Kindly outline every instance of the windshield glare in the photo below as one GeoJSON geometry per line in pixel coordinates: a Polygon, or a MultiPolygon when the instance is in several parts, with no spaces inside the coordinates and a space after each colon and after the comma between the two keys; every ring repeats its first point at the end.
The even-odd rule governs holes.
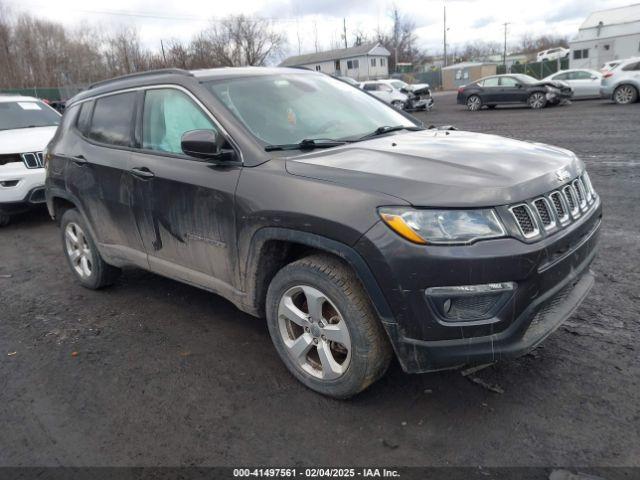
{"type": "Polygon", "coordinates": [[[304,139],[330,139],[337,140],[356,139],[375,130],[381,126],[417,126],[413,122],[392,108],[345,83],[327,76],[300,73],[216,80],[205,84],[258,139],[270,145],[297,143],[304,139]]]}
{"type": "Polygon", "coordinates": [[[23,128],[51,126],[57,126],[60,122],[60,116],[42,102],[25,100],[26,101],[8,102],[0,102],[0,130],[18,129],[23,128]]]}

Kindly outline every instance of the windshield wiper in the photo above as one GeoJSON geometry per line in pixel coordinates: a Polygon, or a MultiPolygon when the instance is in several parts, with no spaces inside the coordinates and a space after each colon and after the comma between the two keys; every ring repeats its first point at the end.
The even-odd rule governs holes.
{"type": "Polygon", "coordinates": [[[381,126],[372,132],[365,135],[359,138],[358,140],[363,140],[377,136],[396,131],[402,130],[417,131],[424,130],[424,127],[412,126],[397,125],[395,126],[381,126]]]}
{"type": "Polygon", "coordinates": [[[304,139],[297,143],[274,145],[269,145],[265,146],[265,151],[269,152],[270,151],[297,150],[311,150],[317,148],[330,148],[343,145],[349,142],[345,141],[341,141],[329,139],[304,139]]]}

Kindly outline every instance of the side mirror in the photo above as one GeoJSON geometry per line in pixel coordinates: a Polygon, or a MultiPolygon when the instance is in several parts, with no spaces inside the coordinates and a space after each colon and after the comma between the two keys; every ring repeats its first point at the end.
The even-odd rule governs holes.
{"type": "Polygon", "coordinates": [[[591,78],[593,80],[597,80],[599,77],[595,75],[592,75],[591,78]]]}
{"type": "Polygon", "coordinates": [[[406,87],[402,87],[401,89],[400,87],[400,92],[403,93],[407,94],[409,91],[406,87]]]}
{"type": "Polygon", "coordinates": [[[229,161],[235,159],[235,151],[232,149],[223,149],[226,139],[212,130],[192,130],[184,133],[181,138],[181,149],[188,156],[200,159],[209,160],[229,161]]]}
{"type": "Polygon", "coordinates": [[[514,85],[518,88],[522,88],[522,84],[518,83],[517,83],[514,85]]]}

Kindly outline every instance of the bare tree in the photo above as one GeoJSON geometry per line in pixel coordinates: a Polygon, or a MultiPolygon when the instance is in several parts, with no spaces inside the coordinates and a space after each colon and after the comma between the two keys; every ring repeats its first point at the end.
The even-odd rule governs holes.
{"type": "Polygon", "coordinates": [[[521,38],[519,46],[519,50],[524,53],[531,53],[555,47],[563,47],[568,48],[569,45],[567,36],[555,35],[543,35],[535,36],[530,33],[525,33],[521,38]]]}
{"type": "Polygon", "coordinates": [[[415,22],[405,15],[394,5],[390,13],[392,24],[391,32],[377,31],[377,40],[391,52],[389,63],[390,72],[396,69],[396,62],[400,63],[405,62],[415,64],[422,62],[426,56],[425,52],[417,46],[417,37],[415,33],[416,27],[415,22]]]}
{"type": "Polygon", "coordinates": [[[270,60],[275,60],[281,53],[286,40],[283,33],[275,31],[269,21],[258,18],[252,18],[244,15],[228,16],[219,22],[214,23],[210,29],[204,33],[204,37],[209,44],[211,53],[213,57],[213,61],[222,66],[244,66],[248,65],[263,66],[270,60]]]}

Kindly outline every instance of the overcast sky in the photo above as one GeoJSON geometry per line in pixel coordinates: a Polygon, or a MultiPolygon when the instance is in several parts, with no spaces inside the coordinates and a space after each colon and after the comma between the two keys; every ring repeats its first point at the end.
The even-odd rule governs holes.
{"type": "Polygon", "coordinates": [[[549,33],[573,36],[589,12],[634,3],[634,0],[538,0],[534,1],[470,0],[337,0],[153,0],[112,0],[106,1],[84,0],[1,0],[15,12],[27,11],[38,16],[73,26],[88,22],[108,29],[119,24],[136,25],[145,46],[158,48],[161,39],[167,41],[173,39],[188,40],[194,34],[207,27],[209,19],[223,17],[230,14],[255,14],[272,19],[275,25],[287,32],[288,39],[287,54],[297,54],[299,42],[302,53],[314,51],[314,33],[317,29],[320,46],[327,50],[333,42],[339,41],[342,30],[342,19],[346,18],[349,38],[357,30],[373,33],[379,27],[384,28],[390,26],[389,11],[394,3],[416,23],[419,42],[431,54],[440,53],[442,49],[443,23],[443,5],[447,8],[448,42],[450,47],[474,40],[503,41],[504,30],[503,23],[508,22],[508,41],[515,44],[524,33],[540,34],[549,33]]]}

